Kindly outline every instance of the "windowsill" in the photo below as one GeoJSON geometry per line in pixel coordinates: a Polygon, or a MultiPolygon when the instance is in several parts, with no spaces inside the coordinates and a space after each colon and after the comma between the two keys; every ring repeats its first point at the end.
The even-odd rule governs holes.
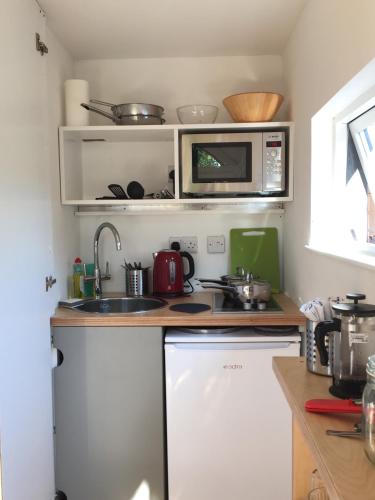
{"type": "Polygon", "coordinates": [[[350,251],[346,251],[338,250],[330,248],[326,248],[322,246],[306,245],[305,246],[306,249],[316,253],[337,259],[342,260],[366,269],[375,270],[375,255],[370,255],[367,253],[352,248],[350,251]]]}

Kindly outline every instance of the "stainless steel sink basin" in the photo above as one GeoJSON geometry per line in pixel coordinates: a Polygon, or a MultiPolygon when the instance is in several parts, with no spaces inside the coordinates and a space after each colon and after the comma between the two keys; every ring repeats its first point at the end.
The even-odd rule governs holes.
{"type": "Polygon", "coordinates": [[[60,303],[62,306],[79,311],[91,313],[99,313],[103,314],[114,313],[139,313],[163,307],[167,305],[166,301],[162,299],[154,297],[124,297],[120,298],[113,298],[91,299],[86,300],[73,304],[60,303]]]}

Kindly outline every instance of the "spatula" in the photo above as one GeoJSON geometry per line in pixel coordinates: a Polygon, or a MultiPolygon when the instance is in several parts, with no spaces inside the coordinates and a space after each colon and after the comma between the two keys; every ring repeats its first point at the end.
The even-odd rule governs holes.
{"type": "Polygon", "coordinates": [[[124,190],[121,185],[117,184],[110,184],[109,183],[108,188],[118,199],[128,199],[128,196],[124,190]]]}

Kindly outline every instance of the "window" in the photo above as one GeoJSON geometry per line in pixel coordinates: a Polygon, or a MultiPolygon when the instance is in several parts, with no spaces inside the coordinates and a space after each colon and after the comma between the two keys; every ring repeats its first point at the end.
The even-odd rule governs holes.
{"type": "Polygon", "coordinates": [[[350,198],[356,200],[359,206],[366,205],[365,211],[359,214],[358,221],[353,223],[353,238],[363,240],[370,244],[375,245],[375,136],[375,108],[372,108],[350,122],[348,126],[349,130],[348,139],[347,185],[351,191],[350,198]],[[357,188],[351,188],[357,183],[357,188]],[[360,178],[360,182],[354,180],[360,178]]]}
{"type": "Polygon", "coordinates": [[[375,59],[366,66],[318,111],[311,119],[311,214],[310,237],[307,248],[316,251],[359,263],[366,266],[375,267],[375,59]]]}

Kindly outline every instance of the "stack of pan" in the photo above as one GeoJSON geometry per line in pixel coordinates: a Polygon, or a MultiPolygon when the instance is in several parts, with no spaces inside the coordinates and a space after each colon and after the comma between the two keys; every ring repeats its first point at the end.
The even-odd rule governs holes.
{"type": "Polygon", "coordinates": [[[94,99],[90,99],[90,102],[104,106],[110,107],[112,114],[103,110],[85,103],[81,103],[81,106],[86,109],[102,115],[110,119],[118,125],[147,125],[162,124],[166,121],[162,117],[164,112],[164,108],[158,105],[141,103],[128,103],[116,105],[114,104],[94,99]]]}
{"type": "Polygon", "coordinates": [[[243,275],[241,274],[221,276],[221,280],[200,279],[203,288],[216,288],[228,293],[233,297],[240,300],[243,303],[255,299],[264,302],[268,302],[271,297],[271,286],[269,282],[263,280],[255,279],[250,273],[243,275]]]}

